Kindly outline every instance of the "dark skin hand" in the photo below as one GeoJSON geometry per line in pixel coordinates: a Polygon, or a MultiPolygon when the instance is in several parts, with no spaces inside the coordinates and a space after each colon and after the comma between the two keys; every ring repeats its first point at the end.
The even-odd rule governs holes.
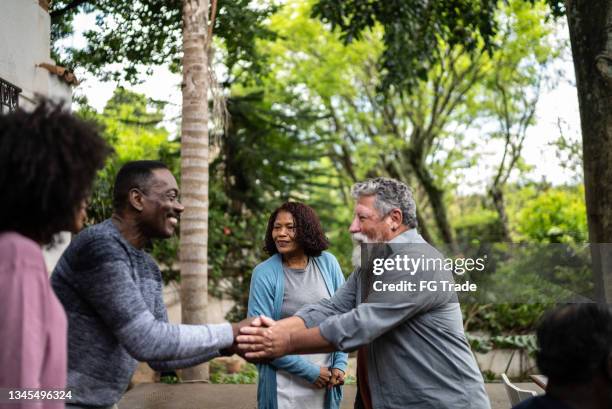
{"type": "Polygon", "coordinates": [[[331,373],[328,367],[321,367],[320,370],[320,374],[313,384],[317,389],[321,389],[328,385],[329,382],[331,378],[331,373]]]}
{"type": "Polygon", "coordinates": [[[328,388],[332,388],[333,386],[342,385],[344,384],[344,379],[345,375],[344,371],[341,370],[337,368],[331,368],[331,378],[328,384],[328,388]]]}

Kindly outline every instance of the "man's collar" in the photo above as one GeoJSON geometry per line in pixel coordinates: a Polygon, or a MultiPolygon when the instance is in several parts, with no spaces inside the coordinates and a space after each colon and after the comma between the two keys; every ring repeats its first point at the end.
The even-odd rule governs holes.
{"type": "Polygon", "coordinates": [[[416,228],[412,228],[408,230],[397,236],[387,243],[425,243],[425,241],[422,237],[418,232],[416,228]]]}

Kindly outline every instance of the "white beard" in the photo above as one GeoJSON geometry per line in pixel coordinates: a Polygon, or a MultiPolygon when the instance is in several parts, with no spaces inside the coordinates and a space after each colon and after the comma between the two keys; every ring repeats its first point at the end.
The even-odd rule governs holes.
{"type": "Polygon", "coordinates": [[[353,243],[353,248],[351,261],[355,269],[360,268],[361,264],[361,244],[369,242],[368,238],[362,233],[352,233],[351,236],[353,243]]]}

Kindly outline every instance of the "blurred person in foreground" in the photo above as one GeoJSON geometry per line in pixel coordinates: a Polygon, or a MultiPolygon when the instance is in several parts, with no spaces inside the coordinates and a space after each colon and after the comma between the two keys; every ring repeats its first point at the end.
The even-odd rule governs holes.
{"type": "MultiPolygon", "coordinates": [[[[460,408],[485,409],[490,407],[483,380],[464,333],[461,311],[455,292],[431,291],[377,291],[372,281],[375,277],[368,263],[355,270],[341,288],[332,297],[304,307],[292,317],[276,321],[264,316],[253,321],[252,326],[243,328],[237,340],[239,348],[245,352],[248,359],[269,359],[289,354],[358,350],[356,408],[375,409],[408,408],[460,408]]],[[[377,248],[393,251],[388,260],[395,255],[416,259],[422,257],[435,260],[441,259],[442,255],[425,241],[417,231],[416,206],[410,188],[395,179],[375,178],[354,185],[352,192],[356,202],[354,218],[349,229],[350,233],[364,235],[369,243],[378,243],[377,248]]],[[[408,270],[392,269],[375,278],[385,284],[397,284],[417,278],[426,278],[432,281],[452,280],[452,273],[429,267],[412,275],[408,270]]]]}
{"type": "Polygon", "coordinates": [[[183,325],[169,324],[162,296],[163,281],[160,270],[146,249],[152,239],[168,239],[174,234],[184,208],[179,199],[179,190],[176,180],[164,163],[156,161],[135,161],[127,163],[119,170],[114,184],[112,217],[83,231],[73,239],[55,268],[51,279],[54,290],[66,310],[69,324],[68,339],[68,386],[73,392],[69,408],[114,408],[126,390],[139,361],[145,361],[155,370],[162,371],[194,366],[230,351],[239,324],[183,325]]]}
{"type": "MultiPolygon", "coordinates": [[[[2,196],[0,203],[0,328],[0,388],[64,389],[66,385],[67,355],[67,329],[66,314],[51,288],[41,246],[52,244],[54,235],[62,231],[76,232],[82,228],[86,214],[86,203],[96,172],[102,168],[110,149],[92,124],[80,120],[66,111],[43,102],[31,114],[20,110],[0,117],[0,189],[2,196]]],[[[19,403],[0,403],[0,408],[64,408],[64,401],[46,401],[41,404],[23,401],[19,403]]]]}
{"type": "MultiPolygon", "coordinates": [[[[270,215],[266,231],[265,248],[270,257],[255,268],[251,279],[248,308],[248,316],[253,317],[264,315],[276,320],[293,316],[304,305],[330,298],[345,281],[337,259],[326,250],[329,244],[315,210],[301,202],[286,202],[270,215]]],[[[348,360],[347,353],[334,352],[306,355],[296,355],[286,356],[258,366],[259,373],[258,386],[258,409],[339,409],[342,396],[342,386],[348,360]]]]}
{"type": "Polygon", "coordinates": [[[574,304],[560,307],[546,314],[539,324],[537,331],[538,350],[536,354],[537,364],[543,374],[547,377],[546,394],[531,398],[514,407],[516,409],[612,409],[612,311],[610,306],[594,304],[574,304]]]}

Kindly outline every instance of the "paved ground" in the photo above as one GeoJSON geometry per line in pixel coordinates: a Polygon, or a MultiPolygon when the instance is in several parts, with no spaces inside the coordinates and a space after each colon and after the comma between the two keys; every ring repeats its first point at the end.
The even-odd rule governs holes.
{"type": "MultiPolygon", "coordinates": [[[[119,404],[119,409],[256,409],[256,385],[235,385],[185,384],[171,385],[157,383],[153,384],[141,384],[127,392],[119,404]]],[[[510,407],[503,385],[498,383],[485,385],[490,398],[493,409],[509,409],[510,407]]],[[[352,409],[356,390],[355,386],[346,386],[342,409],[352,409]]],[[[517,386],[543,393],[542,389],[532,383],[519,383],[517,386]]]]}

